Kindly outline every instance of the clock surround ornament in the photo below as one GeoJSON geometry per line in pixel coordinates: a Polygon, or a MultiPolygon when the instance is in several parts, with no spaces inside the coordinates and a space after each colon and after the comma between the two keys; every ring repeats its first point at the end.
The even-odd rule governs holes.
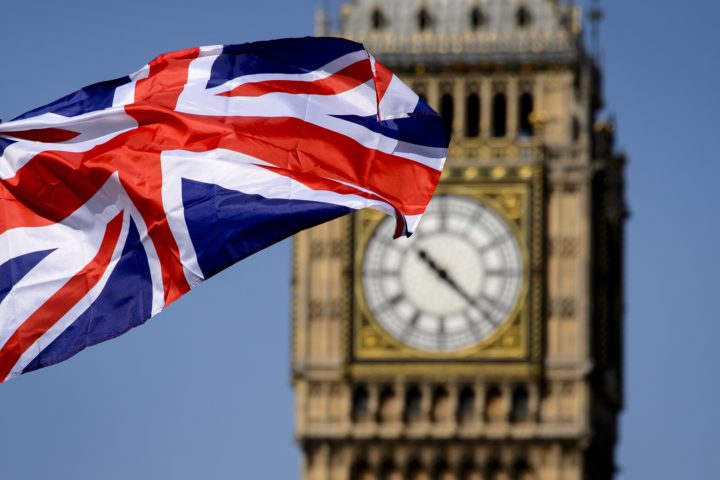
{"type": "Polygon", "coordinates": [[[517,232],[490,205],[469,197],[443,194],[435,196],[424,215],[420,229],[413,237],[390,240],[394,226],[393,219],[387,218],[378,225],[367,246],[363,259],[363,288],[368,307],[382,328],[400,342],[418,350],[433,352],[455,352],[479,343],[501,327],[509,318],[520,298],[524,266],[517,232]]]}
{"type": "MultiPolygon", "coordinates": [[[[444,198],[461,203],[469,211],[480,210],[495,227],[494,237],[506,231],[517,254],[517,294],[511,287],[502,308],[495,308],[490,327],[486,326],[476,334],[464,330],[465,337],[441,344],[431,337],[424,341],[410,338],[400,327],[414,318],[415,312],[404,306],[404,316],[396,316],[394,328],[389,313],[378,312],[383,308],[394,311],[393,301],[400,305],[415,300],[414,309],[426,312],[428,305],[417,309],[423,290],[395,292],[371,292],[366,273],[383,275],[383,268],[377,269],[379,253],[373,251],[375,242],[404,243],[403,239],[391,240],[391,235],[381,235],[380,230],[387,217],[376,211],[357,212],[353,218],[354,258],[348,285],[351,289],[350,320],[347,338],[349,370],[352,374],[363,375],[433,372],[440,374],[470,374],[486,372],[490,374],[517,375],[540,374],[542,357],[543,271],[543,170],[542,166],[520,165],[516,167],[503,168],[501,174],[494,167],[447,167],[436,193],[437,199],[444,198]]],[[[454,295],[455,314],[462,316],[460,305],[465,293],[469,297],[482,292],[482,279],[475,279],[474,285],[444,259],[437,258],[436,247],[413,250],[413,262],[416,272],[423,268],[425,275],[435,275],[434,283],[443,282],[445,290],[453,288],[447,281],[440,278],[443,269],[449,280],[462,284],[462,288],[454,293],[445,292],[446,296],[454,295]]],[[[423,218],[415,235],[408,241],[415,242],[441,235],[437,226],[438,216],[429,211],[423,218]]],[[[461,245],[457,235],[451,233],[455,246],[461,245]]],[[[441,312],[435,311],[437,333],[441,312]]],[[[501,265],[485,267],[491,270],[503,270],[501,265]]],[[[466,256],[470,249],[481,247],[465,245],[466,256]]],[[[477,320],[481,315],[471,312],[477,320]]]]}

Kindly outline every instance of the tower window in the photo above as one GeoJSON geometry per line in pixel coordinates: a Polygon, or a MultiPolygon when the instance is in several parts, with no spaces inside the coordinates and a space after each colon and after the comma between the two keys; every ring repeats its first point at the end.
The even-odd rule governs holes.
{"type": "Polygon", "coordinates": [[[470,15],[470,26],[473,31],[477,30],[484,26],[485,22],[485,17],[481,9],[476,6],[471,10],[470,15]]]}
{"type": "Polygon", "coordinates": [[[461,390],[459,394],[458,401],[458,407],[457,412],[459,420],[467,420],[471,419],[474,413],[475,409],[475,394],[473,389],[469,386],[464,386],[461,390]]]}
{"type": "Polygon", "coordinates": [[[451,136],[453,130],[454,108],[454,103],[452,95],[446,93],[441,97],[440,104],[440,113],[443,120],[446,131],[449,137],[451,136]]]}
{"type": "Polygon", "coordinates": [[[516,25],[521,28],[525,28],[529,27],[532,22],[532,17],[529,11],[525,6],[522,6],[517,9],[515,17],[516,21],[516,25]]]}
{"type": "Polygon", "coordinates": [[[495,137],[504,137],[507,133],[507,103],[506,96],[502,93],[496,93],[493,99],[492,112],[492,135],[495,137]]]}
{"type": "Polygon", "coordinates": [[[371,25],[373,30],[381,30],[385,28],[387,23],[384,15],[379,8],[375,8],[371,14],[371,25]]]}
{"type": "Polygon", "coordinates": [[[363,385],[355,387],[352,397],[352,401],[351,412],[353,419],[357,420],[357,419],[365,417],[369,414],[369,400],[367,388],[363,385]]]}
{"type": "Polygon", "coordinates": [[[410,386],[407,390],[405,395],[404,414],[405,421],[412,421],[418,419],[421,415],[422,411],[421,404],[421,394],[419,388],[416,386],[410,386]]]}
{"type": "Polygon", "coordinates": [[[527,420],[529,416],[529,395],[526,387],[522,386],[518,386],[513,390],[512,401],[512,421],[518,421],[527,420]]]}
{"type": "Polygon", "coordinates": [[[466,97],[466,113],[465,130],[466,137],[476,137],[479,135],[480,127],[480,99],[477,93],[472,93],[466,97]]]}
{"type": "Polygon", "coordinates": [[[417,17],[418,27],[420,31],[424,31],[429,30],[432,26],[432,18],[428,11],[423,7],[418,13],[417,17]]]}
{"type": "Polygon", "coordinates": [[[527,92],[521,95],[519,103],[519,136],[531,137],[534,134],[531,116],[534,108],[533,96],[527,92]]]}

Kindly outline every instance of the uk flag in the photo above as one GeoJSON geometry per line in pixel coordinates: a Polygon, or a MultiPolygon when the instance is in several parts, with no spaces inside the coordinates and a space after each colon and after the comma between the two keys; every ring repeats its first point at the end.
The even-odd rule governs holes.
{"type": "Polygon", "coordinates": [[[62,361],[86,347],[114,337],[141,324],[203,280],[243,258],[294,233],[361,208],[375,208],[397,217],[396,236],[413,232],[437,184],[447,152],[447,137],[441,120],[418,96],[356,43],[341,39],[305,38],[197,48],[163,54],[130,76],[92,85],[0,125],[0,381],[62,361]]]}

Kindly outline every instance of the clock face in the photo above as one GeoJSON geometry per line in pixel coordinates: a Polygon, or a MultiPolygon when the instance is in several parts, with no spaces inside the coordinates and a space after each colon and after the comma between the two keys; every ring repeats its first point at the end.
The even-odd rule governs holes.
{"type": "Polygon", "coordinates": [[[507,319],[518,301],[522,280],[522,258],[518,241],[505,221],[489,207],[470,198],[451,195],[437,195],[431,202],[416,233],[410,238],[392,239],[395,226],[394,218],[386,218],[377,228],[367,246],[363,261],[363,284],[365,299],[375,318],[388,333],[400,341],[417,349],[436,352],[450,352],[474,345],[490,335],[507,319]]]}

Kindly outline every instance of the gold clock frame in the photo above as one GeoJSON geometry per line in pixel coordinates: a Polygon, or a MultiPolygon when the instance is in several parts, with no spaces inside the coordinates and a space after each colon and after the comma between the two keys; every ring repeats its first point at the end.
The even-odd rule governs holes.
{"type": "Polygon", "coordinates": [[[362,267],[366,246],[385,215],[372,209],[357,212],[353,219],[354,240],[352,308],[349,337],[350,369],[353,374],[443,374],[453,373],[513,375],[530,375],[539,373],[541,363],[542,345],[543,248],[542,234],[543,218],[543,173],[541,167],[526,165],[517,167],[471,167],[446,169],[436,193],[458,195],[478,200],[488,206],[506,222],[516,236],[520,246],[523,269],[520,294],[512,312],[496,331],[476,344],[453,352],[435,352],[420,350],[404,344],[389,334],[375,319],[364,297],[362,277],[362,267]]]}

